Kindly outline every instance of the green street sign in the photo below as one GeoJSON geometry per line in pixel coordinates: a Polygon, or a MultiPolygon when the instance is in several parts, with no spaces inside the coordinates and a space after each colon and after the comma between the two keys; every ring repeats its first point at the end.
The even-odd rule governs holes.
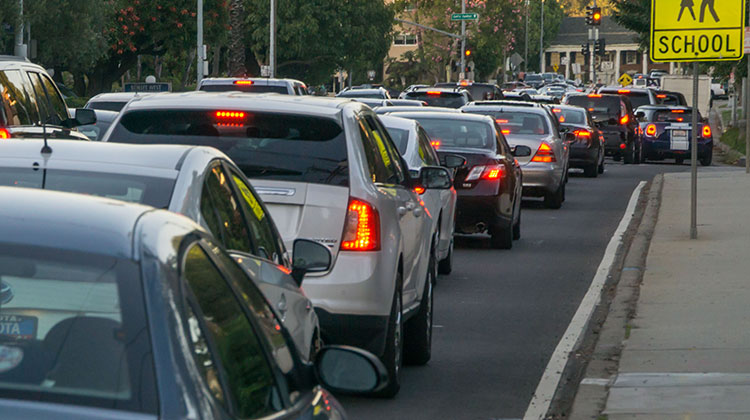
{"type": "Polygon", "coordinates": [[[451,15],[451,20],[454,21],[465,21],[478,20],[479,16],[478,13],[455,13],[451,15]]]}

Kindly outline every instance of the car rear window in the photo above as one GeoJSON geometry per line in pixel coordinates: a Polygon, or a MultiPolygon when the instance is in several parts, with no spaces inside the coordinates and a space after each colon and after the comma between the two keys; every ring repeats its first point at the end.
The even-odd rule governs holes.
{"type": "Polygon", "coordinates": [[[124,115],[109,137],[109,141],[142,144],[182,144],[212,146],[227,154],[249,178],[256,178],[348,186],[348,163],[345,133],[337,121],[331,118],[303,115],[244,111],[188,110],[136,110],[124,115]]]}
{"type": "Polygon", "coordinates": [[[260,85],[256,84],[248,85],[224,84],[210,84],[201,86],[200,90],[210,92],[219,92],[236,91],[250,93],[273,93],[288,94],[289,92],[287,86],[271,85],[260,85]]]}
{"type": "Polygon", "coordinates": [[[33,188],[100,196],[124,201],[144,204],[157,208],[168,208],[170,202],[175,181],[174,179],[112,173],[67,170],[6,167],[0,169],[0,186],[12,186],[26,188],[33,188]]]}
{"type": "Polygon", "coordinates": [[[389,127],[386,127],[387,130],[398,150],[401,155],[405,155],[408,145],[409,131],[407,130],[389,127]]]}
{"type": "Polygon", "coordinates": [[[143,294],[138,264],[106,255],[73,252],[62,249],[34,247],[0,241],[0,397],[80,405],[156,414],[158,409],[152,352],[143,302],[143,294]]]}
{"type": "Polygon", "coordinates": [[[444,119],[423,117],[425,118],[415,118],[422,126],[429,136],[436,149],[444,147],[465,148],[477,148],[493,150],[497,148],[495,133],[491,126],[487,123],[475,121],[463,121],[459,119],[444,119]]]}
{"type": "MultiPolygon", "coordinates": [[[[688,110],[660,110],[654,112],[651,116],[650,122],[692,122],[692,111],[688,110]]],[[[698,118],[700,119],[700,114],[698,118]]]]}
{"type": "Polygon", "coordinates": [[[644,105],[650,105],[651,103],[649,95],[647,93],[639,92],[632,92],[625,94],[621,94],[627,97],[630,101],[633,108],[634,109],[644,105]]]}
{"type": "Polygon", "coordinates": [[[411,92],[406,94],[406,99],[420,100],[426,102],[430,106],[453,108],[459,108],[466,104],[466,101],[463,95],[459,93],[449,92],[411,92]]]}
{"type": "Polygon", "coordinates": [[[112,111],[116,112],[120,112],[127,102],[102,101],[97,101],[93,102],[89,102],[84,106],[89,109],[100,110],[112,111]]]}
{"type": "Polygon", "coordinates": [[[539,81],[543,80],[542,76],[537,74],[531,74],[526,76],[524,80],[527,81],[539,81]]]}
{"type": "Polygon", "coordinates": [[[337,97],[344,98],[351,98],[374,99],[382,99],[380,100],[386,99],[385,94],[381,93],[372,93],[358,92],[355,90],[351,91],[343,92],[337,95],[337,97]]]}
{"type": "Polygon", "coordinates": [[[619,118],[621,110],[621,102],[619,98],[615,96],[588,95],[588,96],[581,95],[577,96],[572,96],[568,98],[567,103],[571,105],[578,106],[585,108],[593,115],[606,117],[606,119],[613,118],[619,118]]]}
{"type": "Polygon", "coordinates": [[[549,134],[549,129],[546,118],[542,115],[536,113],[520,111],[514,111],[510,112],[506,111],[501,112],[486,110],[471,110],[470,112],[479,113],[493,117],[502,130],[505,135],[515,134],[522,135],[545,135],[549,134]]]}
{"type": "Polygon", "coordinates": [[[575,124],[579,125],[583,124],[587,124],[585,110],[564,109],[557,108],[554,113],[558,118],[560,123],[569,124],[575,124]]]}

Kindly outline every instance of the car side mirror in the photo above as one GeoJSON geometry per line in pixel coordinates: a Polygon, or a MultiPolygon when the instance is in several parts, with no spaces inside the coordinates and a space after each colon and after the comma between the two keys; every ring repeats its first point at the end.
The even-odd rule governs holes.
{"type": "Polygon", "coordinates": [[[575,142],[576,138],[576,137],[575,133],[571,132],[566,132],[564,136],[564,141],[569,142],[567,143],[575,142]]]}
{"type": "Polygon", "coordinates": [[[459,168],[465,165],[467,161],[464,157],[459,155],[453,154],[444,154],[441,164],[442,163],[444,167],[452,169],[459,168]]]}
{"type": "Polygon", "coordinates": [[[387,370],[379,359],[371,353],[354,347],[344,346],[326,346],[319,351],[315,357],[314,366],[317,377],[322,386],[333,393],[366,394],[379,391],[387,384],[388,378],[387,370]]]}
{"type": "Polygon", "coordinates": [[[636,119],[639,121],[644,121],[645,117],[645,113],[643,112],[637,112],[635,115],[636,119]]]}
{"type": "Polygon", "coordinates": [[[531,148],[527,146],[522,145],[518,145],[512,148],[512,153],[514,157],[526,157],[531,156],[532,152],[531,148]]]}
{"type": "Polygon", "coordinates": [[[296,281],[298,285],[301,285],[305,275],[309,273],[324,272],[330,269],[332,261],[332,255],[330,249],[326,246],[318,242],[306,239],[296,239],[293,245],[293,260],[291,277],[296,281]]]}
{"type": "Polygon", "coordinates": [[[97,120],[96,114],[94,110],[84,108],[80,108],[75,110],[74,118],[70,118],[62,122],[61,126],[68,128],[72,128],[84,125],[88,125],[95,124],[97,120]]]}
{"type": "Polygon", "coordinates": [[[441,190],[450,189],[453,184],[451,173],[446,168],[433,166],[429,166],[427,167],[423,167],[420,171],[419,183],[422,188],[427,189],[434,189],[441,190]]]}

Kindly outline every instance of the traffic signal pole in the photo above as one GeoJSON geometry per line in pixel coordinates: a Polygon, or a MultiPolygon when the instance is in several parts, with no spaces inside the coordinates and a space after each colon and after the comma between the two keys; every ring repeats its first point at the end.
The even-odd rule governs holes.
{"type": "MultiPolygon", "coordinates": [[[[459,73],[459,79],[464,80],[466,77],[466,21],[462,19],[461,24],[461,69],[459,73]]],[[[462,0],[462,14],[466,14],[466,0],[462,0]]]]}

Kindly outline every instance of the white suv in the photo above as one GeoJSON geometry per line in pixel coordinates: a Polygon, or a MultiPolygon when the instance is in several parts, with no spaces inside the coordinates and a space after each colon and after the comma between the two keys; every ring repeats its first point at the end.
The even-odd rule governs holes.
{"type": "Polygon", "coordinates": [[[451,174],[442,167],[423,167],[417,179],[411,179],[407,166],[375,113],[362,103],[346,100],[266,94],[192,92],[160,95],[134,100],[126,106],[104,140],[113,142],[198,144],[216,147],[228,155],[247,176],[266,204],[285,242],[290,245],[297,237],[310,238],[328,245],[334,256],[332,270],[305,278],[303,288],[315,305],[324,341],[361,347],[379,355],[389,371],[389,383],[382,394],[394,396],[399,388],[399,371],[403,360],[424,364],[431,358],[432,292],[434,283],[436,239],[432,233],[432,219],[421,204],[415,188],[451,189],[451,174]]]}

